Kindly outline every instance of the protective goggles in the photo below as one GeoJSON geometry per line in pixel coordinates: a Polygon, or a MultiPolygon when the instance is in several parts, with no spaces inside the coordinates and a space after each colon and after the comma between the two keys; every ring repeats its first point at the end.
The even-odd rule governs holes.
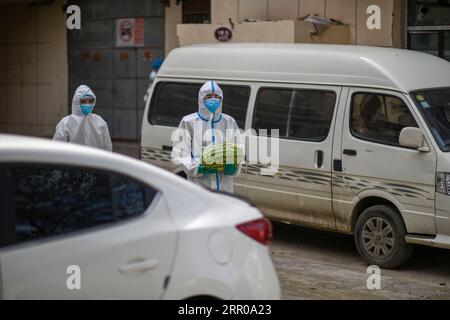
{"type": "Polygon", "coordinates": [[[80,106],[81,104],[84,105],[88,104],[90,105],[94,105],[95,103],[95,97],[88,95],[81,97],[80,100],[80,106]]]}
{"type": "Polygon", "coordinates": [[[222,100],[222,97],[220,95],[216,94],[208,94],[203,98],[204,102],[205,100],[213,98],[217,99],[222,100]]]}

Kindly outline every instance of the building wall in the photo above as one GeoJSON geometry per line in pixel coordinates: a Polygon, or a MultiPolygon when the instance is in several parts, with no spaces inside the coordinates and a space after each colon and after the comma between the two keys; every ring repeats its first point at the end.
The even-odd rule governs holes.
{"type": "MultiPolygon", "coordinates": [[[[68,57],[83,59],[83,48],[113,49],[114,27],[107,28],[107,40],[101,33],[112,19],[121,16],[148,16],[150,21],[145,31],[148,37],[145,44],[148,48],[128,50],[136,67],[137,91],[126,85],[133,65],[128,62],[122,65],[121,54],[128,49],[121,49],[101,57],[110,61],[112,75],[118,72],[123,79],[115,84],[101,76],[97,80],[99,101],[98,110],[111,125],[112,133],[119,139],[134,139],[138,138],[143,106],[142,97],[147,87],[150,62],[144,51],[150,49],[153,55],[162,55],[180,44],[176,32],[176,26],[182,22],[182,2],[178,6],[175,0],[170,0],[170,6],[163,6],[161,2],[155,3],[145,2],[147,10],[133,10],[133,5],[127,4],[115,10],[111,0],[96,1],[94,10],[82,11],[82,28],[90,24],[96,32],[91,33],[87,29],[73,42],[73,50],[67,50],[68,34],[66,27],[66,15],[63,8],[67,0],[54,0],[51,5],[25,3],[0,5],[0,28],[4,31],[0,37],[0,132],[45,136],[51,136],[58,121],[68,113],[70,100],[74,89],[85,77],[78,67],[72,79],[69,93],[68,57]],[[131,106],[120,103],[122,83],[137,102],[131,106]],[[119,93],[118,102],[124,110],[115,110],[113,98],[115,93],[119,93]],[[104,10],[95,10],[99,6],[103,6],[104,10]]],[[[211,0],[212,26],[243,22],[247,20],[295,20],[311,13],[336,19],[348,25],[350,34],[348,43],[404,47],[402,18],[404,6],[403,0],[211,0]],[[365,9],[368,4],[379,4],[382,9],[382,31],[368,31],[365,27],[366,14],[365,9]]],[[[284,38],[271,39],[269,32],[247,25],[249,35],[259,31],[261,39],[279,40],[284,38]]],[[[88,68],[82,69],[95,78],[96,69],[101,63],[81,64],[88,68]]],[[[80,4],[91,2],[80,0],[80,4]]],[[[284,36],[293,38],[289,33],[284,36]]]]}
{"type": "Polygon", "coordinates": [[[401,6],[402,0],[211,0],[212,3],[211,8],[212,24],[228,24],[230,20],[235,23],[256,20],[295,20],[313,14],[335,19],[349,26],[350,34],[350,39],[349,44],[385,46],[389,47],[394,46],[398,47],[402,45],[401,34],[401,26],[402,16],[401,6]],[[369,16],[366,12],[368,5],[379,5],[381,9],[381,30],[368,30],[366,26],[366,21],[369,16]]]}
{"type": "MultiPolygon", "coordinates": [[[[282,21],[272,22],[263,21],[259,22],[235,24],[233,32],[233,36],[231,42],[269,42],[290,43],[294,43],[296,38],[296,25],[295,21],[282,21]]],[[[202,43],[212,43],[217,41],[214,36],[214,31],[222,25],[216,24],[180,24],[177,29],[180,42],[180,46],[185,46],[202,43]]]]}
{"type": "Polygon", "coordinates": [[[177,0],[170,0],[170,5],[165,7],[165,43],[164,50],[166,55],[173,49],[179,46],[177,34],[177,24],[182,24],[182,5],[180,2],[177,6],[177,0]]]}
{"type": "Polygon", "coordinates": [[[66,16],[62,8],[65,0],[56,0],[50,5],[11,4],[5,5],[0,5],[0,29],[4,31],[0,37],[0,132],[41,136],[52,136],[57,122],[67,111],[68,78],[67,69],[66,24],[66,16]]]}
{"type": "Polygon", "coordinates": [[[137,0],[120,1],[116,0],[72,0],[71,3],[79,5],[82,13],[82,19],[81,30],[74,30],[68,31],[69,67],[69,101],[78,86],[84,84],[89,85],[97,96],[97,100],[94,112],[103,117],[108,124],[109,130],[113,140],[138,141],[140,134],[143,114],[145,105],[144,98],[150,83],[149,78],[152,68],[152,62],[155,58],[164,56],[165,34],[165,7],[161,1],[137,0]],[[134,46],[118,47],[116,42],[117,26],[117,19],[123,18],[142,18],[144,29],[143,42],[141,46],[134,46]]]}

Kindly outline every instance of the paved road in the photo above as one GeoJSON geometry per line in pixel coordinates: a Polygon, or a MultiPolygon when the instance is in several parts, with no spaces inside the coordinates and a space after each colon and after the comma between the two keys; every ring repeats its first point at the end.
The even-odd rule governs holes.
{"type": "Polygon", "coordinates": [[[274,223],[274,239],[270,247],[271,252],[281,283],[283,299],[450,299],[450,251],[425,247],[417,247],[408,263],[399,269],[393,270],[381,270],[381,290],[367,290],[366,281],[369,276],[366,272],[367,265],[360,259],[353,242],[353,238],[349,236],[298,227],[284,224],[274,223]]]}
{"type": "Polygon", "coordinates": [[[140,144],[135,142],[119,142],[115,141],[114,143],[113,141],[113,151],[117,153],[123,154],[134,158],[139,159],[140,149],[140,144]]]}

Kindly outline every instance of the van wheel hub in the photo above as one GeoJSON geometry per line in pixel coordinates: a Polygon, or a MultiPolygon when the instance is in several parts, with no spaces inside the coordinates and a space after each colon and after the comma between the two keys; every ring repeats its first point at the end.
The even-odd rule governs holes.
{"type": "Polygon", "coordinates": [[[375,258],[385,258],[389,256],[392,252],[394,248],[395,243],[395,239],[393,229],[389,222],[384,219],[380,217],[374,217],[367,220],[364,225],[362,231],[362,238],[363,246],[367,253],[371,256],[375,258]]]}

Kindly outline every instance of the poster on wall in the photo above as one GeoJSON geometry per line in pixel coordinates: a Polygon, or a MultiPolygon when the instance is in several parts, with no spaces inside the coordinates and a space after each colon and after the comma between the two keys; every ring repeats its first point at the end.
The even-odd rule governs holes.
{"type": "Polygon", "coordinates": [[[124,18],[122,19],[116,19],[116,47],[140,47],[144,45],[144,18],[124,18]]]}

